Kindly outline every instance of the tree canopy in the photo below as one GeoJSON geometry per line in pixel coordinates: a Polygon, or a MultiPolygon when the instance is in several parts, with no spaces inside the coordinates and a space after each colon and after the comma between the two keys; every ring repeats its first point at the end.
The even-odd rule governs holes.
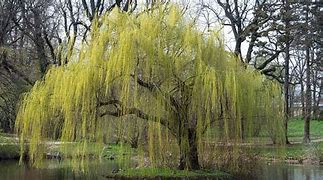
{"type": "Polygon", "coordinates": [[[178,150],[179,168],[197,169],[204,165],[203,157],[208,153],[204,150],[212,144],[240,144],[244,138],[254,137],[256,127],[264,126],[276,143],[283,141],[282,134],[283,105],[280,86],[268,80],[257,71],[241,63],[234,53],[227,52],[224,48],[223,40],[220,32],[215,31],[206,35],[200,32],[194,23],[187,21],[176,7],[169,8],[161,7],[143,13],[129,15],[116,9],[98,19],[94,20],[88,42],[83,44],[78,52],[73,52],[68,63],[63,66],[50,68],[42,80],[37,82],[32,89],[24,96],[19,109],[16,126],[24,150],[24,142],[29,141],[29,153],[32,163],[40,162],[41,158],[40,154],[43,149],[41,145],[46,139],[53,138],[58,139],[64,142],[76,141],[81,143],[78,153],[85,153],[88,142],[103,142],[104,131],[111,130],[110,121],[120,121],[123,128],[132,128],[124,124],[130,123],[131,119],[125,119],[129,115],[134,115],[148,123],[148,140],[147,149],[151,161],[159,161],[157,154],[162,153],[163,147],[176,142],[178,150]]]}

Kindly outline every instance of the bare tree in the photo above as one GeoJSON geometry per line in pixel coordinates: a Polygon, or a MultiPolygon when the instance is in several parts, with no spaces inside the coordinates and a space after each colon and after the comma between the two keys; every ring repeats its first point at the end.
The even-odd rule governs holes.
{"type": "Polygon", "coordinates": [[[215,0],[211,1],[203,1],[199,3],[201,7],[208,10],[225,26],[229,26],[231,29],[235,40],[234,49],[235,54],[240,57],[240,59],[243,63],[252,64],[255,68],[260,70],[265,74],[267,74],[275,78],[279,78],[272,73],[275,69],[274,67],[270,67],[270,63],[276,59],[283,50],[283,44],[279,42],[278,36],[282,29],[277,23],[278,14],[277,13],[282,6],[281,1],[252,1],[252,2],[245,0],[241,1],[235,0],[215,0]],[[243,51],[242,46],[247,47],[245,50],[245,54],[243,51]],[[255,50],[261,45],[261,50],[255,50]],[[266,38],[266,43],[262,40],[266,38]],[[263,57],[261,58],[254,58],[256,57],[263,57]]]}

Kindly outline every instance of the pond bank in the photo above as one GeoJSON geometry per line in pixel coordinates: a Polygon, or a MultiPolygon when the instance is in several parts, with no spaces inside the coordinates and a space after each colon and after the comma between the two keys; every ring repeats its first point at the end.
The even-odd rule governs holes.
{"type": "Polygon", "coordinates": [[[16,135],[12,134],[10,134],[0,133],[0,160],[6,160],[15,159],[19,159],[20,157],[20,148],[18,142],[18,138],[16,135]]]}
{"type": "Polygon", "coordinates": [[[251,150],[251,153],[259,159],[268,163],[277,162],[289,164],[293,164],[314,165],[323,165],[323,142],[314,142],[316,143],[304,144],[293,144],[280,147],[276,146],[270,145],[265,146],[256,148],[251,150]]]}
{"type": "MultiPolygon", "coordinates": [[[[261,161],[269,163],[277,162],[289,164],[317,165],[323,165],[323,141],[318,143],[313,143],[310,145],[295,144],[280,148],[273,146],[256,147],[256,148],[251,150],[251,154],[257,157],[261,161]]],[[[102,154],[102,158],[112,160],[120,158],[120,156],[128,155],[135,156],[135,150],[127,147],[122,150],[118,145],[108,145],[104,150],[102,154]]],[[[19,159],[20,155],[20,147],[18,143],[0,143],[0,160],[19,159]]],[[[47,159],[61,159],[63,156],[60,147],[55,144],[55,145],[49,147],[47,152],[44,154],[47,159]]],[[[69,157],[73,152],[72,148],[71,151],[66,153],[66,157],[69,157]]],[[[91,154],[92,152],[88,152],[91,154]]]]}
{"type": "Polygon", "coordinates": [[[131,169],[123,170],[118,171],[120,172],[116,172],[113,174],[107,175],[106,178],[125,179],[184,179],[182,178],[189,179],[214,179],[223,180],[231,179],[235,178],[231,175],[227,173],[220,171],[212,170],[214,171],[206,170],[197,170],[193,171],[183,170],[179,170],[164,168],[129,168],[131,169]]]}
{"type": "MultiPolygon", "coordinates": [[[[75,179],[82,180],[97,180],[112,179],[111,174],[115,169],[120,169],[120,164],[118,164],[118,161],[101,161],[103,162],[91,161],[89,164],[87,173],[82,173],[73,171],[69,162],[63,161],[60,162],[56,160],[44,160],[44,168],[36,169],[23,164],[19,166],[19,162],[15,160],[16,161],[0,161],[0,168],[1,180],[54,180],[58,179],[63,180],[75,179]]],[[[269,164],[262,164],[258,166],[259,169],[254,171],[253,178],[248,178],[234,177],[233,179],[245,180],[258,179],[266,180],[279,179],[293,179],[297,180],[308,179],[323,179],[323,166],[299,165],[291,165],[276,163],[269,164]]],[[[188,180],[193,179],[197,179],[197,177],[182,177],[170,178],[173,179],[184,179],[188,180]]],[[[226,179],[223,177],[216,177],[210,178],[207,179],[226,179]]],[[[156,179],[171,179],[169,178],[159,177],[155,176],[156,179]]],[[[144,178],[142,176],[134,179],[150,179],[148,178],[144,178]]],[[[120,177],[120,179],[128,179],[125,177],[120,177]]],[[[138,169],[133,169],[133,171],[138,171],[138,169]]],[[[113,177],[116,178],[117,176],[113,177]]]]}
{"type": "MultiPolygon", "coordinates": [[[[285,168],[288,173],[295,173],[293,172],[288,172],[292,169],[301,176],[302,174],[301,170],[306,169],[311,176],[316,177],[315,173],[310,170],[312,168],[317,169],[319,175],[323,180],[323,142],[317,142],[306,145],[298,144],[287,145],[281,148],[273,145],[257,146],[249,148],[253,154],[258,157],[259,161],[264,165],[262,167],[274,169],[269,172],[265,170],[260,170],[260,174],[264,173],[270,173],[277,171],[276,164],[285,168]],[[312,166],[314,165],[321,165],[319,166],[312,166]]],[[[201,179],[232,179],[223,172],[208,172],[204,171],[198,172],[182,172],[175,170],[168,170],[170,169],[154,171],[147,170],[147,168],[143,168],[120,170],[119,169],[117,164],[121,157],[128,156],[132,157],[136,156],[136,150],[126,146],[122,147],[119,145],[112,145],[110,144],[104,148],[101,157],[105,164],[110,164],[115,167],[110,169],[110,165],[97,165],[103,168],[102,172],[98,173],[95,169],[89,169],[90,173],[106,178],[123,179],[201,179]]],[[[58,174],[63,177],[67,177],[57,170],[55,169],[61,166],[60,161],[55,161],[62,156],[61,148],[62,144],[48,143],[50,151],[46,151],[46,157],[53,160],[46,160],[51,167],[55,166],[54,170],[45,170],[51,173],[58,174]],[[57,165],[56,162],[60,162],[57,165]]],[[[6,142],[0,143],[0,160],[9,159],[19,159],[19,144],[16,142],[11,142],[6,139],[6,142]]],[[[69,157],[69,154],[75,153],[74,144],[70,143],[63,144],[68,146],[67,157],[69,157]]],[[[24,169],[23,172],[28,172],[30,171],[34,172],[39,171],[43,172],[44,170],[34,170],[24,169]]],[[[65,171],[71,170],[70,165],[64,165],[65,171]]],[[[4,163],[7,161],[0,161],[0,165],[4,163]]],[[[91,160],[91,163],[96,163],[95,160],[91,160]]],[[[14,161],[14,163],[18,163],[18,161],[14,161]]],[[[93,178],[97,180],[101,178],[93,178]]],[[[262,177],[262,175],[258,175],[257,176],[262,177]]]]}
{"type": "Polygon", "coordinates": [[[16,160],[20,158],[20,154],[19,145],[17,144],[0,144],[0,160],[8,160],[12,159],[16,160]]]}

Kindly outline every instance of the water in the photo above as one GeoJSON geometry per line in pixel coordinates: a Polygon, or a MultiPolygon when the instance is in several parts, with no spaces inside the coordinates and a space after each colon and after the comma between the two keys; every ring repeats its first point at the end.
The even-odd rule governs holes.
{"type": "Polygon", "coordinates": [[[323,166],[305,165],[294,165],[282,164],[274,163],[276,164],[267,165],[263,165],[263,166],[260,171],[256,174],[257,179],[266,180],[323,180],[323,166]]]}
{"type": "MultiPolygon", "coordinates": [[[[46,160],[44,163],[44,168],[38,169],[32,168],[25,165],[21,165],[16,161],[0,161],[0,180],[53,180],[60,179],[58,180],[71,179],[78,179],[82,180],[84,179],[95,180],[108,179],[104,176],[119,168],[117,161],[108,161],[98,162],[94,161],[90,163],[88,167],[89,173],[85,174],[73,172],[71,167],[68,162],[61,162],[54,160],[46,160]]],[[[269,165],[263,165],[261,169],[255,173],[255,179],[266,180],[323,180],[323,166],[311,166],[297,165],[275,164],[269,165]]]]}
{"type": "Polygon", "coordinates": [[[97,180],[106,179],[105,175],[115,170],[119,167],[117,163],[113,161],[96,162],[94,161],[89,163],[88,168],[88,173],[82,173],[79,171],[73,171],[70,162],[65,162],[67,161],[60,162],[57,160],[46,160],[44,163],[43,168],[38,169],[30,167],[26,165],[19,165],[18,161],[11,160],[9,161],[0,161],[0,180],[56,180],[73,179],[82,180],[94,180],[99,179],[97,180]]]}

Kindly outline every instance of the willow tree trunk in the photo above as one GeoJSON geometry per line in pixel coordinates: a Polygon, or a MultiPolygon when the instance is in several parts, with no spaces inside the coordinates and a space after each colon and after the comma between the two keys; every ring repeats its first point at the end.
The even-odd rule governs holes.
{"type": "Polygon", "coordinates": [[[189,110],[188,112],[187,106],[178,106],[179,111],[177,112],[183,112],[178,114],[177,115],[177,132],[174,134],[177,134],[177,140],[179,147],[180,156],[179,169],[183,170],[184,169],[192,170],[196,170],[200,169],[199,158],[198,160],[197,135],[197,128],[196,119],[189,115],[189,110]]]}
{"type": "Polygon", "coordinates": [[[196,129],[188,129],[187,132],[187,136],[182,137],[179,137],[180,157],[179,169],[184,170],[182,169],[196,170],[200,169],[199,161],[198,156],[197,140],[196,133],[196,129]],[[185,146],[185,142],[188,142],[188,146],[185,146]]]}

